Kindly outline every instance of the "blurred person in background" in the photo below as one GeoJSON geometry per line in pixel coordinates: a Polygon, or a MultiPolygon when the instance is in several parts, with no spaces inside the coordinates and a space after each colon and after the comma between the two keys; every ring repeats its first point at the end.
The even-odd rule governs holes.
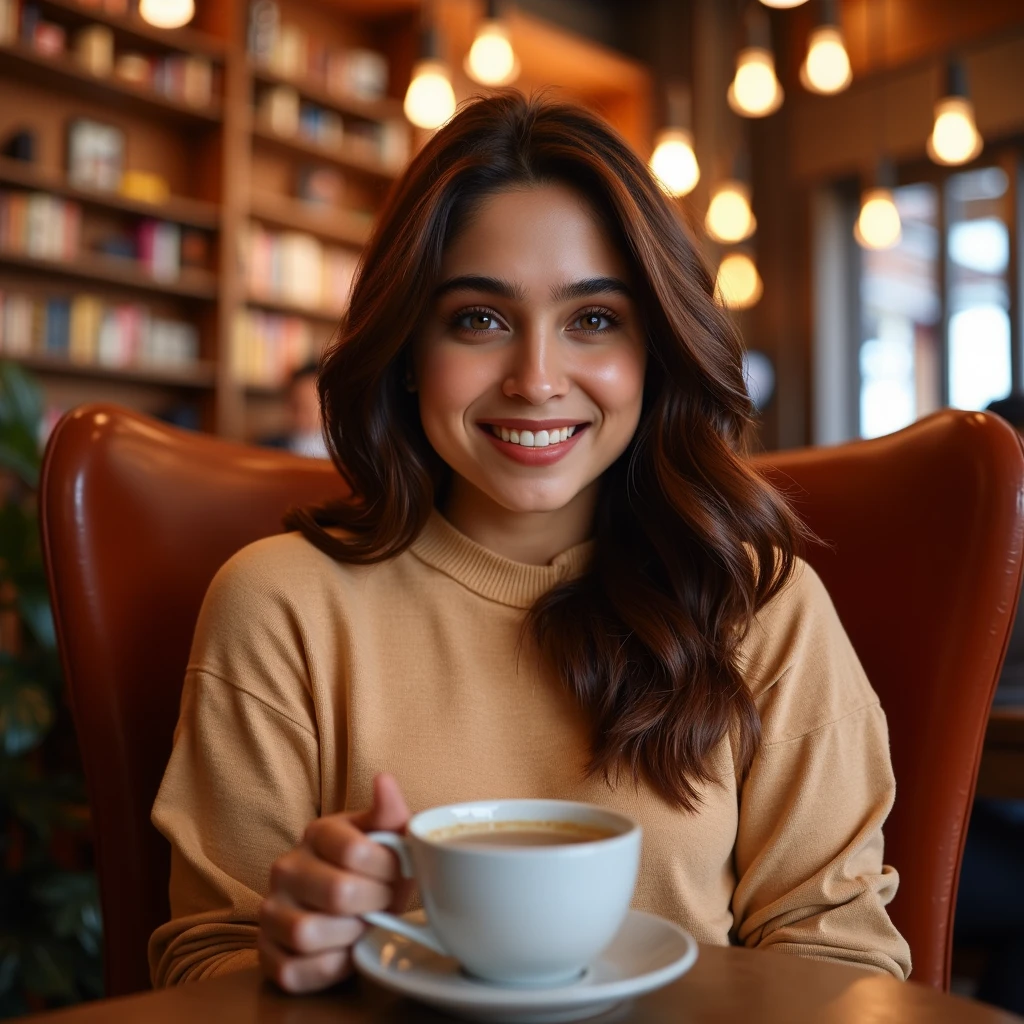
{"type": "Polygon", "coordinates": [[[317,362],[311,360],[297,367],[292,373],[287,384],[286,397],[288,428],[285,433],[264,438],[259,443],[264,446],[285,449],[297,455],[313,458],[328,458],[329,454],[323,436],[316,381],[318,369],[317,362]]]}
{"type": "MultiPolygon", "coordinates": [[[[985,950],[985,962],[975,996],[984,1002],[1024,1015],[1024,932],[1020,929],[1024,912],[1024,801],[979,799],[974,804],[965,849],[955,919],[955,944],[985,950]]],[[[993,706],[1024,706],[1024,615],[1019,605],[993,706]]],[[[1006,419],[1020,434],[1024,435],[1024,395],[1012,394],[987,406],[987,410],[1006,419]]]]}

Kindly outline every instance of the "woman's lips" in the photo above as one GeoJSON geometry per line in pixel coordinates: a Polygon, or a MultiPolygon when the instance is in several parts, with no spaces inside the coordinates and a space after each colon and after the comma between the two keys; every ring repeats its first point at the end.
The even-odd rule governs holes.
{"type": "Polygon", "coordinates": [[[493,445],[505,456],[521,464],[531,466],[545,466],[555,463],[568,454],[580,438],[586,431],[589,424],[583,424],[576,426],[574,434],[566,440],[543,447],[526,447],[520,444],[503,440],[493,432],[489,424],[480,424],[480,428],[493,445]]]}

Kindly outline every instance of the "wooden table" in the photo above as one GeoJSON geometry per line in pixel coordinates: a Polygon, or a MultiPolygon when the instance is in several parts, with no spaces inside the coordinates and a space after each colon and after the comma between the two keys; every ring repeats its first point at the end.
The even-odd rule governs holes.
{"type": "Polygon", "coordinates": [[[991,713],[986,733],[977,786],[977,797],[1001,799],[1024,799],[1024,707],[1008,707],[995,707],[991,713]]]}
{"type": "MultiPolygon", "coordinates": [[[[601,1024],[732,1024],[990,1024],[1022,1024],[1022,1018],[917,985],[839,965],[768,952],[702,946],[697,964],[686,976],[666,988],[592,1020],[601,1024]]],[[[320,996],[286,996],[275,989],[253,969],[173,989],[93,1003],[55,1013],[25,1018],[33,1024],[227,1024],[238,1022],[271,1024],[441,1024],[453,1018],[392,995],[360,979],[320,996]]]]}

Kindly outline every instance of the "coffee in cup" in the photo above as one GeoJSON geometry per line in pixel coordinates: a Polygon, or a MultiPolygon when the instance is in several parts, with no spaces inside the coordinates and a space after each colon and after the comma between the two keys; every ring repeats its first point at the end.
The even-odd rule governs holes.
{"type": "Polygon", "coordinates": [[[388,832],[372,832],[369,837],[397,852],[404,876],[417,880],[428,920],[424,926],[385,912],[363,915],[366,921],[405,936],[442,954],[456,958],[467,972],[488,982],[521,986],[554,986],[574,981],[615,936],[628,911],[640,862],[640,826],[625,816],[590,804],[543,800],[497,800],[439,807],[417,814],[409,823],[407,837],[388,832]]]}

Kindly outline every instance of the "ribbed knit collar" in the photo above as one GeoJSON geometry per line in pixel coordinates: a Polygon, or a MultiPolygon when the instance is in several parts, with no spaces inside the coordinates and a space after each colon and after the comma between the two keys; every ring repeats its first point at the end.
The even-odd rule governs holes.
{"type": "Polygon", "coordinates": [[[483,597],[505,605],[523,609],[529,608],[543,594],[558,584],[583,572],[591,556],[594,542],[587,541],[572,547],[560,554],[548,565],[535,565],[517,562],[495,553],[475,542],[452,526],[441,514],[434,510],[423,529],[409,549],[416,557],[483,597]]]}

